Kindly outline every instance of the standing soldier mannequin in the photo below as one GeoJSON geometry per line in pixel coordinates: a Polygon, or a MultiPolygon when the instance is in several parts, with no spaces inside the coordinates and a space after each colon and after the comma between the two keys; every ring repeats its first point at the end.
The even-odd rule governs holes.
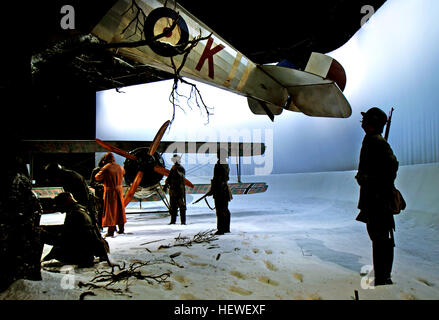
{"type": "Polygon", "coordinates": [[[394,181],[395,180],[399,164],[390,146],[381,134],[387,121],[387,116],[380,108],[371,108],[366,113],[361,112],[363,118],[362,123],[362,127],[366,134],[363,140],[359,162],[358,172],[355,178],[360,186],[360,193],[358,206],[360,212],[356,219],[367,224],[367,231],[372,242],[372,248],[374,272],[375,276],[375,286],[392,284],[391,275],[393,260],[394,240],[393,233],[395,226],[391,204],[393,199],[394,181]]]}
{"type": "Polygon", "coordinates": [[[181,157],[175,154],[171,159],[174,164],[171,169],[168,177],[165,182],[165,190],[169,188],[170,204],[169,212],[171,216],[170,224],[175,224],[176,222],[178,208],[180,211],[180,220],[182,225],[186,225],[186,209],[185,180],[185,171],[184,167],[180,165],[181,157]]]}
{"type": "Polygon", "coordinates": [[[122,184],[125,171],[123,167],[115,162],[114,156],[110,151],[104,155],[103,161],[104,165],[94,178],[98,181],[103,181],[104,187],[104,194],[103,196],[104,200],[102,226],[104,227],[108,227],[108,230],[104,237],[113,237],[116,230],[116,224],[119,228],[118,233],[120,234],[124,233],[124,225],[126,222],[125,206],[124,205],[122,184]]]}
{"type": "Polygon", "coordinates": [[[218,160],[214,168],[214,173],[213,178],[211,181],[211,188],[207,195],[213,195],[215,206],[217,218],[217,232],[214,234],[221,235],[230,232],[230,219],[231,215],[228,206],[229,201],[232,199],[232,195],[229,186],[228,186],[229,174],[230,169],[227,163],[227,150],[223,149],[219,149],[217,153],[218,160]]]}

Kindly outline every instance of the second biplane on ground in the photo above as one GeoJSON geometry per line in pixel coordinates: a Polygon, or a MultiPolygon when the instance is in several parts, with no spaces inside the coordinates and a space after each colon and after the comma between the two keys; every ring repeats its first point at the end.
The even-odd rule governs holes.
{"type": "MultiPolygon", "coordinates": [[[[228,184],[233,194],[249,194],[265,192],[268,187],[264,182],[242,183],[241,178],[241,157],[263,155],[265,151],[264,143],[204,142],[190,142],[160,141],[169,124],[167,120],[160,128],[152,142],[140,141],[103,141],[99,139],[91,141],[28,140],[24,142],[30,158],[36,154],[42,153],[46,154],[63,153],[90,153],[110,151],[125,157],[124,166],[125,171],[124,202],[125,207],[132,201],[139,202],[141,207],[142,201],[162,201],[169,210],[169,204],[161,183],[164,176],[168,176],[169,171],[165,166],[162,153],[173,153],[177,152],[186,154],[195,153],[216,153],[220,148],[227,152],[228,156],[237,157],[237,182],[228,184]],[[127,153],[124,149],[132,151],[127,153]]],[[[47,212],[51,211],[50,200],[63,190],[58,185],[49,187],[38,187],[32,188],[42,201],[49,203],[47,212]]],[[[205,194],[208,190],[211,184],[192,184],[187,178],[185,182],[187,194],[205,194]]]]}

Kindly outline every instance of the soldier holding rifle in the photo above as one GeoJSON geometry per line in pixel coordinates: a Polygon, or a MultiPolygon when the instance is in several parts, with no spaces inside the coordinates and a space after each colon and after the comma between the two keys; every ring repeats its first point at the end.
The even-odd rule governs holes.
{"type": "Polygon", "coordinates": [[[227,163],[227,149],[220,149],[217,153],[218,160],[214,168],[214,174],[212,180],[210,190],[202,197],[193,203],[197,203],[208,196],[213,196],[215,202],[215,206],[217,218],[217,230],[216,235],[222,235],[230,232],[230,221],[231,215],[228,206],[229,202],[232,198],[232,194],[227,182],[229,179],[229,167],[227,163]]]}
{"type": "Polygon", "coordinates": [[[396,177],[399,164],[390,146],[382,134],[385,125],[388,124],[386,134],[388,137],[389,122],[386,115],[381,109],[374,107],[365,112],[361,112],[363,117],[361,125],[365,133],[360,154],[358,173],[355,177],[360,187],[360,192],[358,206],[360,210],[356,220],[366,223],[367,231],[372,242],[372,250],[375,281],[374,285],[389,285],[393,283],[391,279],[391,273],[393,262],[395,242],[393,232],[396,229],[393,214],[400,212],[395,212],[394,207],[396,190],[394,183],[396,177]]]}

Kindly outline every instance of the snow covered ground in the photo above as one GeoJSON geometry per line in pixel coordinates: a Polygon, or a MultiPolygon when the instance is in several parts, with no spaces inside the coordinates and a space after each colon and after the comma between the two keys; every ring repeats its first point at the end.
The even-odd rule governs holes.
{"type": "MultiPolygon", "coordinates": [[[[106,289],[80,285],[86,283],[102,286],[109,283],[92,281],[97,272],[110,271],[105,262],[97,263],[93,269],[63,266],[53,261],[46,263],[42,272],[43,281],[18,280],[0,295],[0,299],[61,299],[78,300],[82,294],[84,299],[105,299],[202,300],[272,300],[311,299],[352,300],[357,289],[360,300],[385,299],[392,300],[439,299],[439,164],[400,167],[396,184],[406,199],[408,207],[396,219],[396,238],[395,258],[392,278],[395,285],[372,288],[368,281],[372,274],[360,274],[360,271],[368,272],[372,263],[370,242],[364,224],[354,220],[358,212],[356,206],[359,190],[354,178],[355,171],[242,177],[245,182],[265,181],[269,186],[267,192],[253,195],[235,196],[230,205],[232,217],[231,232],[209,242],[194,243],[189,246],[175,246],[177,237],[191,240],[198,233],[216,229],[216,216],[203,201],[195,205],[188,205],[188,225],[168,225],[169,217],[165,212],[127,214],[126,234],[107,239],[111,248],[111,259],[127,268],[140,266],[132,263],[149,263],[134,270],[152,278],[130,277],[128,283],[124,281],[109,285],[106,289]],[[158,275],[163,275],[162,281],[153,280],[158,275]]],[[[42,224],[62,223],[64,217],[61,213],[42,216],[42,224]]],[[[160,211],[165,208],[158,202],[142,203],[143,209],[160,211]]],[[[192,182],[208,182],[210,178],[193,178],[192,182]]],[[[132,205],[129,212],[138,211],[138,205],[132,205]]],[[[188,204],[198,198],[188,195],[188,204]]],[[[50,248],[47,244],[44,250],[45,255],[50,248]]]]}

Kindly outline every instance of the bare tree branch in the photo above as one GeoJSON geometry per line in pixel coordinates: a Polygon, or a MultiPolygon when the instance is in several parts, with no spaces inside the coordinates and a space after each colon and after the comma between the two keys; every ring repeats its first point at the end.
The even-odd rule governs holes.
{"type": "Polygon", "coordinates": [[[218,240],[218,237],[214,234],[215,230],[214,229],[196,233],[191,240],[187,237],[181,237],[180,235],[174,239],[174,244],[165,245],[161,245],[158,249],[159,250],[165,248],[165,249],[177,246],[181,246],[188,247],[192,246],[193,244],[208,243],[218,240]]]}
{"type": "Polygon", "coordinates": [[[207,124],[209,120],[210,113],[209,108],[205,103],[203,99],[200,91],[196,85],[184,79],[180,74],[187,60],[188,56],[194,47],[201,41],[206,40],[210,38],[212,33],[205,37],[201,37],[201,29],[200,31],[200,35],[192,40],[188,42],[188,45],[185,50],[180,53],[183,54],[183,58],[178,68],[176,65],[173,57],[171,57],[171,61],[172,67],[174,71],[174,81],[171,93],[169,99],[173,106],[173,113],[171,121],[171,125],[175,117],[176,107],[177,107],[184,111],[184,110],[179,103],[178,97],[185,97],[188,103],[188,106],[192,109],[189,103],[195,96],[195,102],[200,111],[203,107],[207,116],[207,124]],[[179,94],[178,90],[178,86],[179,82],[189,85],[191,88],[190,95],[189,97],[179,94]]]}
{"type": "MultiPolygon", "coordinates": [[[[86,82],[100,91],[112,87],[121,92],[119,88],[124,86],[127,78],[142,74],[136,70],[137,66],[133,66],[121,57],[117,57],[117,52],[112,52],[106,49],[131,48],[148,45],[159,46],[166,50],[171,50],[176,54],[170,57],[170,62],[174,75],[174,80],[169,98],[173,108],[171,124],[175,118],[176,108],[180,108],[184,113],[188,106],[192,111],[192,105],[196,105],[201,112],[206,112],[208,124],[212,109],[207,106],[197,86],[181,76],[181,72],[185,65],[189,55],[199,42],[210,38],[212,34],[202,37],[202,31],[198,36],[187,42],[176,46],[159,40],[173,32],[182,18],[178,13],[177,18],[161,33],[153,37],[145,35],[144,27],[147,16],[136,0],[131,0],[131,6],[121,15],[125,15],[131,12],[131,19],[127,26],[123,28],[122,34],[128,33],[128,31],[134,29],[132,34],[126,35],[126,40],[139,33],[141,41],[124,41],[116,43],[106,43],[90,34],[59,43],[45,52],[34,55],[32,64],[33,72],[38,78],[39,72],[46,62],[70,61],[69,67],[73,70],[74,74],[85,78],[86,82]],[[179,93],[179,83],[190,85],[190,93],[186,96],[179,93]],[[179,101],[183,98],[187,100],[184,106],[179,101]],[[175,61],[177,56],[181,57],[179,64],[175,61]],[[127,70],[121,73],[121,69],[127,70]]],[[[175,11],[177,4],[173,1],[175,11]]],[[[166,0],[164,6],[169,5],[166,0]]]]}
{"type": "Polygon", "coordinates": [[[140,280],[145,280],[148,284],[169,282],[169,278],[172,272],[170,271],[164,272],[160,274],[143,274],[139,269],[143,267],[158,264],[170,264],[182,268],[183,266],[179,265],[173,258],[178,255],[171,256],[170,255],[170,260],[159,259],[150,261],[142,262],[139,261],[132,263],[127,267],[125,262],[121,265],[115,264],[112,266],[110,271],[105,270],[101,271],[97,270],[95,271],[96,275],[87,283],[80,282],[78,285],[80,288],[87,287],[90,289],[104,289],[120,294],[124,294],[129,291],[130,279],[134,278],[140,280]],[[125,289],[113,288],[114,285],[121,282],[125,282],[125,289]],[[98,283],[106,283],[101,285],[98,283]]]}

